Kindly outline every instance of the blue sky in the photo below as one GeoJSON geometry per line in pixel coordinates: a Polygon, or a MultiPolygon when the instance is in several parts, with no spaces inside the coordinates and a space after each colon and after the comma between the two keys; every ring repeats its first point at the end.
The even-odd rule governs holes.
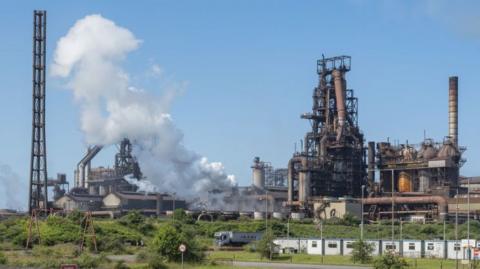
{"type": "MultiPolygon", "coordinates": [[[[142,42],[140,48],[129,55],[122,66],[131,73],[134,82],[156,94],[162,94],[162,83],[146,76],[154,63],[162,68],[165,79],[170,83],[186,83],[185,90],[175,98],[171,111],[172,117],[184,134],[186,146],[213,161],[222,161],[229,173],[235,174],[241,186],[250,183],[250,166],[254,155],[270,161],[277,167],[285,167],[294,149],[294,143],[301,139],[310,126],[298,116],[310,110],[312,89],[317,84],[316,61],[320,56],[352,55],[352,69],[347,78],[349,85],[359,98],[359,122],[367,140],[381,141],[387,138],[416,143],[421,142],[425,129],[428,136],[440,141],[448,133],[448,76],[458,74],[460,95],[460,143],[468,147],[463,174],[469,176],[480,175],[478,151],[480,128],[477,122],[480,78],[478,74],[480,45],[480,18],[475,16],[480,10],[480,5],[472,1],[222,1],[193,1],[6,1],[2,3],[0,56],[1,60],[0,121],[2,125],[0,163],[10,165],[23,181],[28,181],[31,127],[31,60],[32,10],[45,8],[48,13],[48,63],[51,63],[56,43],[76,21],[90,14],[100,14],[133,32],[142,42]]],[[[49,175],[65,171],[71,181],[75,166],[84,152],[83,136],[79,127],[78,108],[71,95],[57,78],[48,77],[47,82],[47,136],[49,175]]],[[[100,155],[94,164],[110,166],[113,162],[113,148],[100,155]]]]}

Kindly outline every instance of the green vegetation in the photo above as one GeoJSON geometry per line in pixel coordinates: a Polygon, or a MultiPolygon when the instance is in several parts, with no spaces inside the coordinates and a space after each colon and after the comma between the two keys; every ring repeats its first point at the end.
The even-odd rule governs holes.
{"type": "MultiPolygon", "coordinates": [[[[84,216],[81,212],[74,211],[66,217],[54,216],[39,220],[41,238],[34,237],[32,250],[24,251],[27,235],[28,217],[19,217],[0,220],[0,250],[5,254],[0,256],[0,264],[4,261],[14,267],[25,267],[52,268],[64,263],[76,263],[88,266],[96,265],[100,268],[175,268],[180,258],[178,246],[181,242],[187,245],[185,259],[190,265],[185,268],[228,268],[230,267],[213,264],[232,260],[255,261],[262,261],[262,258],[270,258],[271,237],[287,237],[287,221],[271,220],[268,223],[269,234],[264,241],[246,246],[244,251],[228,252],[214,251],[213,233],[221,231],[265,232],[265,222],[244,219],[231,221],[195,221],[181,209],[174,212],[175,220],[144,216],[136,212],[132,212],[118,219],[94,219],[94,223],[99,253],[89,253],[88,249],[81,254],[78,247],[83,234],[84,216]],[[106,257],[111,255],[136,255],[136,259],[132,258],[124,263],[115,261],[111,263],[106,257]],[[206,259],[204,253],[208,253],[206,259]]],[[[367,258],[368,249],[363,244],[351,260],[351,256],[315,256],[303,254],[274,256],[272,262],[341,264],[363,263],[372,265],[372,261],[367,258]]],[[[323,222],[323,236],[330,238],[358,238],[360,233],[358,221],[355,217],[348,216],[343,219],[333,219],[323,222]]],[[[443,235],[443,224],[419,224],[403,223],[402,228],[403,238],[428,239],[441,239],[443,235]]],[[[290,237],[320,237],[319,227],[311,220],[291,221],[289,227],[290,237]]],[[[387,221],[375,224],[365,225],[364,239],[391,238],[391,223],[387,221]]],[[[413,268],[416,263],[418,269],[455,268],[455,262],[436,259],[421,259],[415,260],[405,259],[413,268]]],[[[471,235],[480,235],[480,222],[471,221],[471,235]]],[[[454,225],[448,224],[446,228],[446,239],[454,239],[454,225]]],[[[466,224],[459,226],[459,238],[466,238],[466,224]]],[[[396,223],[396,237],[400,235],[400,225],[396,223]]],[[[86,246],[91,247],[89,239],[86,246]]]]}
{"type": "Polygon", "coordinates": [[[204,256],[203,252],[195,238],[194,233],[188,229],[183,229],[182,225],[166,225],[160,229],[155,236],[150,247],[153,253],[163,257],[168,262],[179,262],[182,256],[178,248],[181,244],[185,245],[187,250],[184,254],[184,261],[198,262],[203,260],[204,256]]]}
{"type": "Polygon", "coordinates": [[[396,255],[392,252],[388,252],[381,256],[375,259],[374,264],[374,268],[377,269],[402,269],[409,266],[408,262],[404,259],[396,255]]]}
{"type": "Polygon", "coordinates": [[[272,232],[270,232],[270,231],[263,235],[263,237],[256,243],[255,250],[260,256],[262,258],[272,259],[275,252],[276,245],[272,242],[275,238],[275,237],[272,232]]]}
{"type": "Polygon", "coordinates": [[[367,242],[363,240],[359,240],[353,243],[352,255],[351,258],[354,263],[357,262],[364,264],[370,263],[372,260],[372,253],[374,249],[374,248],[373,244],[367,243],[367,242]]]}
{"type": "Polygon", "coordinates": [[[4,265],[7,264],[8,260],[4,253],[2,252],[0,252],[0,265],[4,265]]]}

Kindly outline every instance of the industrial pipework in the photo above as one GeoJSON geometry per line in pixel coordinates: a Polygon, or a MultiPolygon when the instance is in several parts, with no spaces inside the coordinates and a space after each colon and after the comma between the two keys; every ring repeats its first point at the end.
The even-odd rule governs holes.
{"type": "Polygon", "coordinates": [[[88,187],[86,172],[86,168],[90,165],[91,160],[102,150],[103,146],[97,145],[88,148],[87,153],[80,161],[77,165],[77,169],[75,175],[76,176],[75,183],[75,187],[79,187],[84,188],[88,187]]]}

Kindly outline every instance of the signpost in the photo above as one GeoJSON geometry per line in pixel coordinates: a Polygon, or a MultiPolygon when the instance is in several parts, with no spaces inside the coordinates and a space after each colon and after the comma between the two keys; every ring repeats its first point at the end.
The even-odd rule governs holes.
{"type": "Polygon", "coordinates": [[[186,245],[182,244],[181,243],[178,249],[181,253],[181,263],[182,269],[184,268],[184,252],[185,252],[187,248],[186,249],[186,245]]]}

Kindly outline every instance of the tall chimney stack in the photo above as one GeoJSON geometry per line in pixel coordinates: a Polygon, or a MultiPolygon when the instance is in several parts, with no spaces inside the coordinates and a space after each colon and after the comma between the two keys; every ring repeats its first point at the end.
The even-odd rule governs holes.
{"type": "Polygon", "coordinates": [[[449,135],[453,141],[455,145],[458,145],[458,77],[456,76],[451,76],[453,77],[449,77],[449,135]]]}

